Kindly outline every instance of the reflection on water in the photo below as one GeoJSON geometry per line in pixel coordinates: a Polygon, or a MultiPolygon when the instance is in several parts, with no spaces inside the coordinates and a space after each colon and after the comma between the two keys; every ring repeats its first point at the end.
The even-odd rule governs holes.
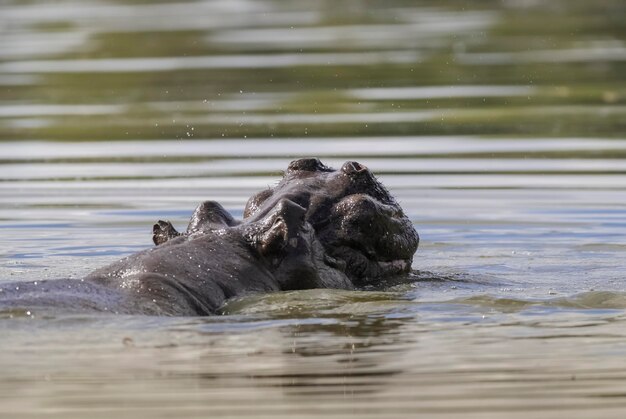
{"type": "Polygon", "coordinates": [[[499,1],[217,1],[125,0],[36,2],[11,0],[0,3],[0,293],[20,281],[81,277],[93,269],[151,244],[151,223],[163,217],[182,227],[199,201],[214,198],[240,218],[247,197],[275,182],[291,158],[315,155],[334,167],[351,158],[368,165],[398,198],[423,237],[411,277],[359,291],[313,290],[246,297],[230,301],[217,317],[203,318],[71,315],[25,308],[0,310],[0,417],[93,417],[409,417],[623,417],[625,409],[626,215],[626,90],[625,3],[617,0],[499,1]]]}

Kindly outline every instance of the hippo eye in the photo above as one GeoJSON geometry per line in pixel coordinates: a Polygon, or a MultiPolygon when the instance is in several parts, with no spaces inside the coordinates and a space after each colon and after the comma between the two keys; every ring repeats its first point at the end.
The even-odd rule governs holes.
{"type": "Polygon", "coordinates": [[[302,158],[304,159],[293,160],[289,165],[287,171],[289,172],[298,171],[321,172],[327,172],[332,170],[326,166],[317,158],[302,158]]]}
{"type": "Polygon", "coordinates": [[[341,171],[346,174],[350,175],[358,174],[369,171],[367,167],[357,162],[353,161],[348,161],[342,166],[341,171]]]}

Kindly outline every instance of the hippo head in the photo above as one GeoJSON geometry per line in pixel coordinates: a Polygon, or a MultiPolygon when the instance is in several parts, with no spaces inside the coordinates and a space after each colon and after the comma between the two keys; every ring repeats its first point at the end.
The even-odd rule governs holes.
{"type": "Polygon", "coordinates": [[[347,162],[338,170],[327,167],[314,157],[292,161],[278,184],[254,195],[247,201],[242,222],[235,220],[218,202],[208,201],[200,204],[194,213],[185,233],[179,234],[169,222],[161,221],[154,225],[153,239],[157,246],[179,236],[191,238],[226,228],[236,228],[247,232],[248,237],[253,238],[261,251],[274,249],[279,255],[270,258],[282,261],[278,274],[285,289],[308,288],[317,286],[332,287],[332,283],[342,283],[345,276],[358,285],[389,276],[408,272],[419,243],[419,236],[399,205],[386,189],[364,165],[351,161],[347,162]],[[317,269],[320,274],[318,279],[312,280],[310,268],[317,269]]]}
{"type": "Polygon", "coordinates": [[[336,269],[343,270],[352,281],[359,283],[410,271],[413,256],[419,244],[419,236],[399,205],[366,166],[349,160],[338,171],[328,167],[315,158],[297,159],[290,163],[281,181],[275,186],[250,197],[244,211],[244,224],[247,220],[254,221],[265,217],[274,210],[278,203],[287,200],[304,208],[304,220],[309,224],[331,263],[336,269]]]}

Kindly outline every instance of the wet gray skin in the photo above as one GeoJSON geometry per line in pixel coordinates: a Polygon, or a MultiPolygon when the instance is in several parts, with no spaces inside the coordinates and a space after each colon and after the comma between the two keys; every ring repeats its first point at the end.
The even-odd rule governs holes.
{"type": "MultiPolygon", "coordinates": [[[[250,198],[244,210],[244,223],[262,219],[282,200],[287,199],[306,209],[305,219],[313,228],[318,240],[324,246],[326,263],[343,272],[357,285],[374,282],[382,278],[405,273],[410,270],[413,256],[419,244],[419,236],[399,205],[366,166],[349,160],[338,171],[327,167],[318,158],[306,158],[292,161],[285,172],[282,180],[274,187],[260,192],[250,198]]],[[[186,234],[192,234],[238,223],[218,204],[210,202],[200,205],[193,215],[186,234]]],[[[154,228],[154,242],[159,244],[179,235],[169,222],[159,221],[154,228]]]]}
{"type": "MultiPolygon", "coordinates": [[[[265,215],[238,225],[229,225],[230,216],[226,213],[211,220],[211,229],[198,230],[172,239],[161,245],[129,256],[117,262],[95,271],[82,280],[56,280],[24,284],[5,288],[0,301],[0,307],[32,309],[63,306],[68,311],[92,310],[131,314],[166,315],[212,315],[228,298],[253,293],[302,288],[351,288],[352,284],[342,272],[327,265],[323,248],[315,236],[313,228],[304,219],[306,210],[293,202],[283,198],[265,215]]],[[[214,208],[221,208],[219,204],[213,203],[214,208]]]]}

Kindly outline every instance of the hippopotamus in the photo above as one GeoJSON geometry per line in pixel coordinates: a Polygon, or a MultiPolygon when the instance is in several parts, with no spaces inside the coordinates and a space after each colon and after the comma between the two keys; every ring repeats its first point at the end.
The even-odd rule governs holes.
{"type": "Polygon", "coordinates": [[[311,288],[333,288],[350,289],[385,277],[408,272],[419,241],[418,234],[396,201],[366,167],[356,162],[347,162],[337,171],[322,164],[318,159],[311,158],[292,161],[278,184],[251,197],[245,207],[243,220],[236,220],[216,201],[205,201],[196,208],[185,232],[180,234],[170,222],[161,220],[153,226],[154,247],[131,255],[91,273],[81,280],[52,280],[6,287],[0,294],[0,307],[21,307],[31,310],[63,304],[69,310],[91,310],[130,314],[195,316],[214,314],[230,298],[247,294],[311,288]]]}
{"type": "MultiPolygon", "coordinates": [[[[346,274],[351,281],[358,285],[385,277],[405,273],[410,270],[413,257],[419,245],[419,235],[396,201],[368,168],[358,162],[348,161],[338,170],[327,167],[318,158],[306,158],[292,161],[278,184],[256,194],[249,199],[244,210],[244,222],[269,214],[280,200],[287,199],[306,209],[305,219],[313,228],[326,253],[326,261],[346,274]]],[[[200,231],[208,231],[228,225],[235,225],[240,222],[210,201],[199,206],[194,213],[185,234],[192,235],[200,231]]],[[[153,228],[153,242],[158,245],[181,235],[169,222],[160,220],[153,228]]]]}

